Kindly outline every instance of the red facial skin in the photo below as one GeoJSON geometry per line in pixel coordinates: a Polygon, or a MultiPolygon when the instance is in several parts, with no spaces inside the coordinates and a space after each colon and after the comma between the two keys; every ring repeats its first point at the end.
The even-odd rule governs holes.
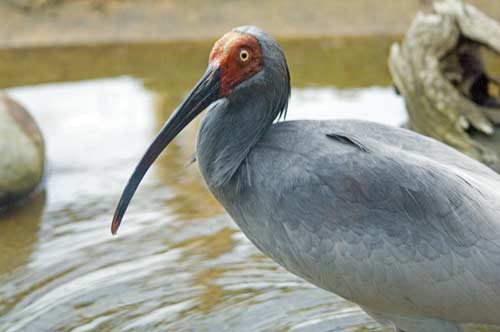
{"type": "Polygon", "coordinates": [[[254,37],[250,35],[237,32],[231,31],[216,42],[212,50],[209,58],[209,62],[219,66],[221,73],[221,84],[219,94],[220,98],[228,96],[236,85],[247,79],[259,71],[262,67],[263,62],[260,45],[254,37]],[[245,51],[247,52],[246,62],[244,59],[245,51]]]}

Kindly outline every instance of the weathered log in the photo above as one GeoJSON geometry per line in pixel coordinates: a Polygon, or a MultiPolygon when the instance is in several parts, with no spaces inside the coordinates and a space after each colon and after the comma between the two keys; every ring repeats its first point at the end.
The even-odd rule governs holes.
{"type": "Polygon", "coordinates": [[[43,178],[45,159],[44,144],[41,132],[33,119],[27,111],[20,105],[4,94],[0,93],[0,208],[1,208],[18,201],[30,194],[38,187],[43,178]]]}
{"type": "Polygon", "coordinates": [[[487,164],[500,172],[500,137],[497,126],[500,122],[500,97],[493,92],[499,90],[499,81],[487,74],[479,49],[486,48],[500,55],[500,24],[474,7],[465,3],[461,0],[444,0],[434,3],[432,13],[418,13],[402,42],[392,46],[389,59],[389,68],[397,89],[404,98],[409,116],[408,128],[442,141],[451,146],[487,164]]]}

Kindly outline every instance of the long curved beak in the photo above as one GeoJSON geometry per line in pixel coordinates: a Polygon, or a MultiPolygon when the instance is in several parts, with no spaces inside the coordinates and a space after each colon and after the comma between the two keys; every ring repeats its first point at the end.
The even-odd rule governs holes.
{"type": "Polygon", "coordinates": [[[134,194],[145,174],[153,163],[161,153],[168,145],[180,132],[184,128],[199,114],[214,101],[218,99],[220,83],[220,73],[217,66],[210,64],[205,73],[196,85],[170,117],[155,139],[149,147],[131,176],[123,192],[115,212],[111,227],[112,234],[116,234],[128,206],[134,194]]]}

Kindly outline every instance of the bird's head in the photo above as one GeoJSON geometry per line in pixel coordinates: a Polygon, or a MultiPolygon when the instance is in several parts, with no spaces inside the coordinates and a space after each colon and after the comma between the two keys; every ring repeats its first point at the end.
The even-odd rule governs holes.
{"type": "Polygon", "coordinates": [[[256,38],[249,34],[245,34],[235,31],[230,31],[215,43],[209,57],[209,67],[218,72],[219,80],[219,86],[218,97],[226,97],[230,95],[235,87],[240,83],[251,77],[263,69],[263,65],[262,50],[256,38]]]}
{"type": "MultiPolygon", "coordinates": [[[[290,79],[286,62],[283,52],[275,40],[264,31],[258,28],[251,26],[245,26],[234,29],[226,34],[215,43],[209,57],[209,69],[215,70],[219,75],[219,87],[218,98],[230,97],[238,91],[247,87],[252,87],[272,84],[273,88],[280,87],[286,88],[289,84],[290,79]]],[[[290,91],[283,91],[286,93],[290,91]]]]}
{"type": "Polygon", "coordinates": [[[261,29],[251,26],[237,27],[226,34],[216,42],[209,56],[209,63],[206,71],[198,82],[170,117],[139,163],[124,190],[114,215],[111,230],[114,235],[117,231],[128,205],[140,182],[149,168],[159,155],[179,132],[185,127],[199,114],[211,104],[222,99],[227,99],[229,103],[243,96],[248,100],[254,93],[264,96],[271,107],[261,112],[270,112],[268,117],[272,120],[286,112],[287,105],[290,92],[290,77],[284,54],[275,40],[261,29]]]}

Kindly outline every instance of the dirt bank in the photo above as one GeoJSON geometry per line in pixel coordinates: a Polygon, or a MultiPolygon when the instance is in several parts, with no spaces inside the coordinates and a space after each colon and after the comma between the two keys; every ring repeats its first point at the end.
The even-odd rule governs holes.
{"type": "MultiPolygon", "coordinates": [[[[363,35],[398,34],[404,33],[415,14],[419,10],[429,8],[430,1],[426,0],[316,0],[306,1],[298,0],[242,1],[220,0],[213,1],[191,0],[175,1],[169,0],[5,0],[0,2],[0,47],[21,47],[93,43],[108,43],[142,41],[201,40],[214,39],[232,27],[245,24],[251,24],[261,26],[277,37],[318,37],[363,35]]],[[[495,18],[500,19],[500,1],[482,0],[470,0],[470,2],[495,18]]]]}

